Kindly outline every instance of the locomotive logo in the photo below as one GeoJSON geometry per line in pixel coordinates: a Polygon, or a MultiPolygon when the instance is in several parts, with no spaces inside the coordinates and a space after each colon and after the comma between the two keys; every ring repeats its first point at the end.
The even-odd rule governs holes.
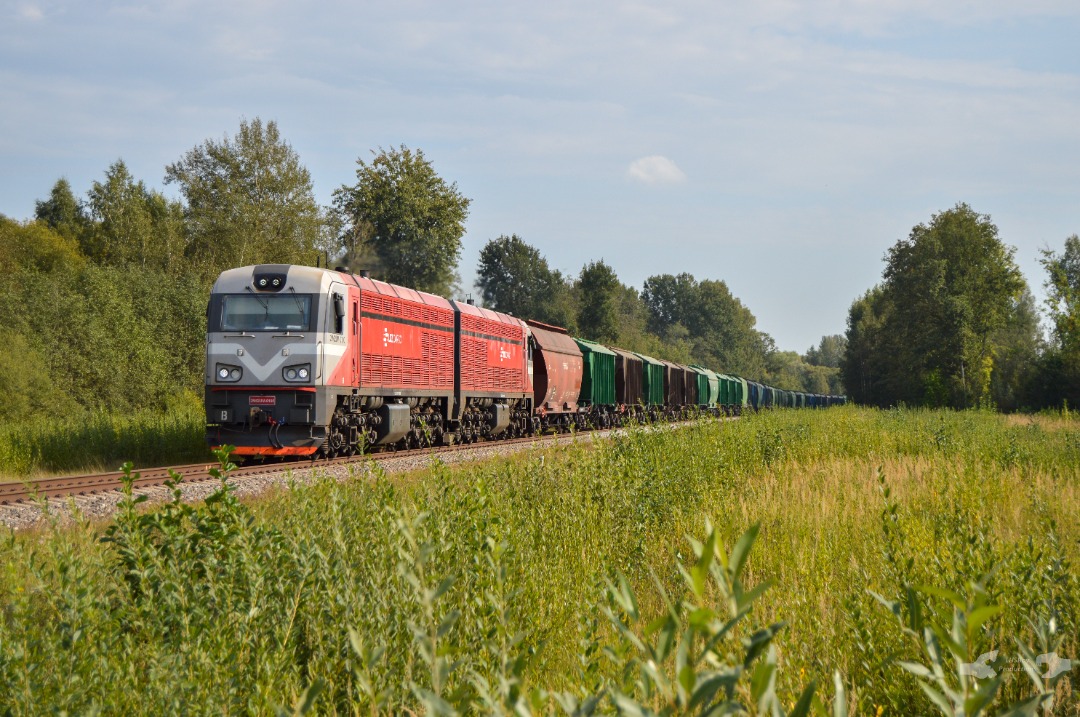
{"type": "Polygon", "coordinates": [[[490,336],[486,341],[487,366],[493,368],[504,370],[510,369],[517,370],[518,366],[516,365],[521,357],[520,351],[516,349],[514,345],[506,343],[502,340],[490,336]]]}
{"type": "Polygon", "coordinates": [[[383,346],[386,347],[392,344],[403,344],[403,338],[402,334],[397,334],[390,332],[389,328],[384,328],[383,335],[383,346]]]}

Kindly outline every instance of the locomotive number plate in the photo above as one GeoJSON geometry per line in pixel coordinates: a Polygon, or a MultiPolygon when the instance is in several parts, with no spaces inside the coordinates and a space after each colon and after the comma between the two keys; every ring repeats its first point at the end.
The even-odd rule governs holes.
{"type": "Polygon", "coordinates": [[[276,406],[276,396],[272,395],[268,396],[259,396],[253,395],[249,397],[249,405],[254,406],[276,406]]]}

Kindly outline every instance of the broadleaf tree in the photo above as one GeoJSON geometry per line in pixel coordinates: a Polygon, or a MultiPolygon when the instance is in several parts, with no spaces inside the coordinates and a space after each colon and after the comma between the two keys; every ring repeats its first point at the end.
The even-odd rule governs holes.
{"type": "Polygon", "coordinates": [[[725,282],[705,279],[699,282],[689,273],[650,276],[645,282],[642,297],[649,311],[649,329],[667,343],[690,342],[691,359],[700,364],[755,379],[766,379],[766,357],[770,352],[768,338],[755,328],[757,319],[744,304],[732,295],[725,282]]]}
{"type": "Polygon", "coordinates": [[[584,338],[603,343],[613,343],[619,339],[619,309],[623,286],[612,268],[602,260],[591,262],[583,268],[575,285],[579,297],[578,330],[584,338]]]}
{"type": "Polygon", "coordinates": [[[1016,250],[1004,244],[990,218],[961,203],[950,209],[934,215],[929,223],[917,225],[888,251],[881,287],[854,304],[849,315],[848,355],[844,363],[844,381],[854,395],[882,406],[902,402],[927,405],[965,407],[992,402],[991,383],[1002,330],[1013,320],[1026,285],[1013,257],[1016,250]]]}
{"type": "Polygon", "coordinates": [[[73,272],[82,266],[86,259],[74,238],[62,234],[41,221],[23,223],[12,220],[0,215],[0,273],[7,279],[0,284],[0,293],[17,285],[23,273],[73,272]]]}
{"type": "Polygon", "coordinates": [[[1074,234],[1065,240],[1063,250],[1059,253],[1049,249],[1043,250],[1041,262],[1048,275],[1045,285],[1047,293],[1046,306],[1053,325],[1054,338],[1057,346],[1068,351],[1080,352],[1080,236],[1074,234]]]}
{"type": "Polygon", "coordinates": [[[276,122],[256,119],[242,121],[237,134],[218,141],[206,140],[166,167],[165,183],[178,185],[186,204],[185,211],[189,237],[189,254],[207,273],[215,273],[226,268],[258,263],[287,263],[314,264],[327,241],[325,214],[315,200],[309,171],[301,164],[298,154],[281,136],[276,122]]]}
{"type": "Polygon", "coordinates": [[[481,292],[484,306],[524,318],[573,329],[576,322],[572,286],[558,270],[552,270],[540,252],[515,234],[490,240],[481,251],[477,274],[477,285],[481,292]]]}
{"type": "Polygon", "coordinates": [[[1060,407],[1064,405],[1080,406],[1080,237],[1074,234],[1066,239],[1062,251],[1044,250],[1041,262],[1047,273],[1045,288],[1047,293],[1046,306],[1052,327],[1052,341],[1049,349],[1039,357],[1037,375],[1033,377],[1032,388],[1037,404],[1060,407]]]}
{"type": "Polygon", "coordinates": [[[810,348],[804,356],[806,362],[812,365],[834,368],[838,368],[846,350],[847,338],[842,334],[823,336],[818,345],[810,348]]]}
{"type": "Polygon", "coordinates": [[[183,210],[179,203],[168,199],[158,192],[147,189],[143,182],[134,179],[123,160],[119,160],[108,168],[103,182],[94,182],[88,193],[88,207],[92,224],[82,235],[85,254],[97,263],[105,265],[135,265],[143,268],[152,267],[169,270],[177,267],[184,255],[183,210]]]}
{"type": "Polygon", "coordinates": [[[995,332],[992,342],[994,346],[994,363],[990,386],[990,392],[993,402],[999,409],[1011,411],[1032,406],[1037,400],[1028,389],[1040,356],[1044,351],[1044,344],[1040,329],[1039,318],[1036,302],[1030,291],[1026,287],[1014,301],[1005,323],[995,332]]]}
{"type": "Polygon", "coordinates": [[[888,337],[884,328],[889,306],[883,287],[878,284],[853,302],[848,312],[845,353],[840,363],[841,376],[848,395],[854,402],[871,405],[887,405],[890,401],[884,387],[885,379],[893,369],[888,344],[888,337]]]}
{"type": "Polygon", "coordinates": [[[35,201],[35,219],[44,222],[57,233],[69,239],[78,240],[89,225],[89,219],[86,214],[85,208],[75,195],[67,178],[61,178],[54,184],[48,199],[35,201]]]}
{"type": "Polygon", "coordinates": [[[456,271],[470,200],[461,193],[454,182],[448,182],[439,176],[423,152],[402,146],[376,152],[371,161],[357,159],[356,184],[341,186],[334,194],[334,204],[343,225],[343,242],[347,251],[362,255],[367,248],[375,265],[367,267],[378,278],[401,285],[446,296],[450,295],[458,279],[456,271]]]}

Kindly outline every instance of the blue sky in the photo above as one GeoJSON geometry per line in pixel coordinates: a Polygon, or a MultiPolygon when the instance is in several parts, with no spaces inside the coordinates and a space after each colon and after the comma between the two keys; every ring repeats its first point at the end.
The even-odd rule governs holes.
{"type": "Polygon", "coordinates": [[[575,275],[585,262],[603,257],[629,285],[661,272],[724,280],[782,348],[803,351],[825,334],[842,333],[850,301],[879,280],[884,252],[915,225],[962,201],[993,218],[1037,296],[1042,297],[1039,247],[1057,248],[1080,228],[1080,7],[1074,0],[782,0],[675,2],[319,2],[71,2],[0,0],[0,213],[24,220],[61,175],[82,195],[118,157],[147,185],[161,189],[165,166],[202,141],[235,133],[242,118],[274,120],[312,174],[317,200],[327,205],[335,188],[354,180],[355,161],[376,148],[402,144],[423,150],[440,174],[473,200],[460,270],[471,284],[480,247],[497,235],[516,233],[541,250],[555,267],[575,275]]]}

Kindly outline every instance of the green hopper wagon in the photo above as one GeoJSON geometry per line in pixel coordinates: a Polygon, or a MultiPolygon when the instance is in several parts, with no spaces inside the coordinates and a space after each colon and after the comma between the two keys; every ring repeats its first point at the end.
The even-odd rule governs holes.
{"type": "Polygon", "coordinates": [[[615,354],[603,345],[589,340],[574,338],[581,350],[583,359],[582,385],[579,400],[581,406],[615,406],[615,375],[616,369],[615,354]]]}

